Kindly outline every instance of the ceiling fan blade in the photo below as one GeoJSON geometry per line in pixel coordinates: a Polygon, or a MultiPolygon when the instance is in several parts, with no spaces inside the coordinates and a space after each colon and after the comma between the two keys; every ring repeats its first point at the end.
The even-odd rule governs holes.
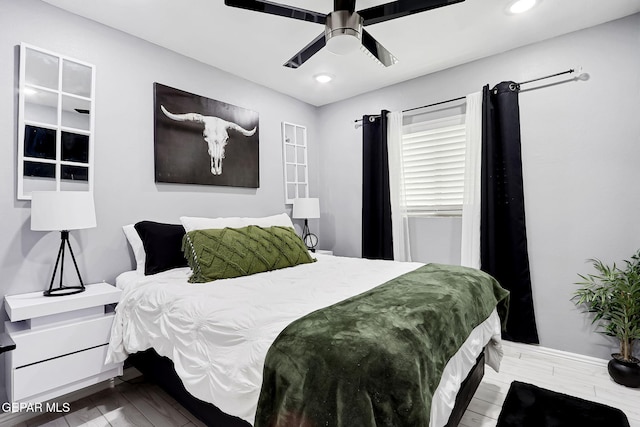
{"type": "Polygon", "coordinates": [[[326,20],[326,14],[293,7],[262,0],[225,0],[225,5],[280,16],[311,22],[322,24],[325,24],[326,20]]]}
{"type": "Polygon", "coordinates": [[[362,32],[362,45],[371,55],[375,59],[383,65],[388,67],[398,62],[397,58],[394,56],[377,41],[370,33],[363,29],[362,32]]]}
{"type": "Polygon", "coordinates": [[[326,42],[324,32],[323,32],[283,65],[283,66],[295,69],[299,67],[321,49],[325,46],[326,42]]]}
{"type": "Polygon", "coordinates": [[[359,11],[358,13],[364,20],[364,26],[378,23],[429,10],[458,3],[465,0],[398,0],[396,1],[387,3],[359,11]]]}

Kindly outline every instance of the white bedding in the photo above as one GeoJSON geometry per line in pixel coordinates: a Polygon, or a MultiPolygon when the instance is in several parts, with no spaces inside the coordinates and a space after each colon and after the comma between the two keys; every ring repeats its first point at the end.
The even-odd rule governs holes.
{"type": "MultiPolygon", "coordinates": [[[[170,358],[186,389],[195,397],[214,404],[227,413],[253,423],[262,381],[262,369],[267,350],[278,335],[289,323],[309,313],[370,289],[422,265],[418,263],[406,263],[337,257],[317,254],[318,262],[254,275],[202,284],[187,283],[191,271],[187,268],[180,268],[149,276],[143,276],[134,271],[123,273],[117,278],[116,285],[124,291],[116,312],[107,361],[123,361],[129,354],[153,347],[159,354],[170,358]]],[[[446,366],[442,381],[433,396],[430,426],[434,427],[446,424],[454,404],[457,391],[483,348],[487,343],[487,363],[497,370],[501,359],[499,319],[495,310],[491,316],[474,330],[461,349],[446,366]]]]}

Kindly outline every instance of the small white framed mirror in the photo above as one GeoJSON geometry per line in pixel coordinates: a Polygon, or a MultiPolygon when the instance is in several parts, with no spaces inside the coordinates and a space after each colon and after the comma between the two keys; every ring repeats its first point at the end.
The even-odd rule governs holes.
{"type": "Polygon", "coordinates": [[[32,191],[93,191],[93,158],[94,154],[93,139],[95,112],[95,69],[94,65],[23,43],[20,47],[20,67],[19,90],[17,190],[17,199],[30,200],[32,191]]]}
{"type": "Polygon", "coordinates": [[[283,121],[282,126],[283,154],[284,166],[285,204],[293,204],[293,200],[297,198],[309,198],[308,179],[307,135],[306,127],[283,121]]]}

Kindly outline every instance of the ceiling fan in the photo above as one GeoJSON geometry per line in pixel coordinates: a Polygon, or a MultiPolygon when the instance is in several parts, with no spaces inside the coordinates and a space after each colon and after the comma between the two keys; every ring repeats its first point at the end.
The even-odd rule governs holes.
{"type": "Polygon", "coordinates": [[[352,51],[359,47],[382,64],[388,67],[399,61],[362,27],[461,2],[465,0],[398,0],[365,9],[355,12],[355,0],[334,0],[334,11],[328,14],[321,13],[262,0],[225,0],[225,4],[229,6],[316,23],[325,25],[325,31],[312,41],[283,65],[290,68],[298,68],[326,45],[327,49],[336,54],[344,54],[352,51]]]}

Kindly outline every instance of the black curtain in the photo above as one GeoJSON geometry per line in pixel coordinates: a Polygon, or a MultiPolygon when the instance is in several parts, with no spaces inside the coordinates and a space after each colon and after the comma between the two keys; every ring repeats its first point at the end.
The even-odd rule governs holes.
{"type": "Polygon", "coordinates": [[[515,82],[502,82],[492,89],[485,85],[483,91],[483,118],[481,184],[481,269],[495,277],[503,287],[511,292],[509,313],[503,338],[524,343],[539,343],[535,320],[532,296],[526,232],[522,170],[520,126],[518,97],[519,87],[515,82]]]}
{"type": "Polygon", "coordinates": [[[387,111],[383,110],[379,116],[363,116],[363,167],[362,210],[362,258],[393,260],[393,254],[391,214],[387,142],[387,111]]]}

